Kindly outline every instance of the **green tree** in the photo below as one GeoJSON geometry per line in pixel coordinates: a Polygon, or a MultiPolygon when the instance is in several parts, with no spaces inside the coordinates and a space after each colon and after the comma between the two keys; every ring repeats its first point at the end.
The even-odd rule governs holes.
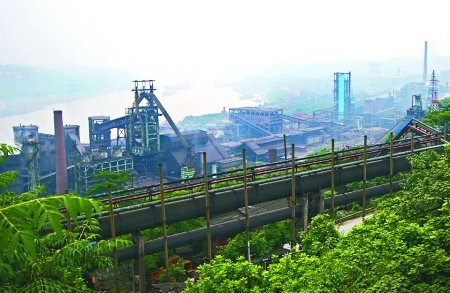
{"type": "MultiPolygon", "coordinates": [[[[7,188],[16,178],[17,171],[8,171],[6,172],[1,173],[0,180],[0,194],[4,196],[8,195],[12,195],[11,194],[7,189],[7,188]]],[[[10,146],[6,144],[0,143],[0,164],[5,160],[9,157],[7,156],[14,154],[14,153],[20,151],[17,148],[10,146]]]]}
{"type": "Polygon", "coordinates": [[[307,231],[301,233],[302,250],[309,255],[315,255],[319,256],[329,250],[334,248],[339,241],[340,235],[336,227],[334,222],[328,214],[321,214],[314,217],[308,227],[307,231]]]}
{"type": "Polygon", "coordinates": [[[263,284],[264,292],[290,292],[294,293],[299,292],[345,292],[343,285],[345,279],[346,269],[346,264],[337,259],[332,259],[326,254],[321,257],[308,255],[294,248],[291,253],[280,259],[278,263],[270,265],[268,270],[263,273],[263,284]]]}
{"type": "Polygon", "coordinates": [[[445,102],[445,108],[439,111],[432,111],[428,113],[425,119],[425,122],[436,128],[440,131],[446,136],[445,139],[447,139],[449,134],[450,128],[450,104],[450,100],[449,102],[445,102]]]}
{"type": "Polygon", "coordinates": [[[447,98],[440,99],[439,102],[439,107],[445,109],[450,109],[450,97],[445,97],[447,98]]]}
{"type": "MultiPolygon", "coordinates": [[[[0,288],[7,292],[84,292],[88,291],[82,277],[83,273],[97,268],[110,267],[112,263],[110,258],[102,255],[115,247],[120,247],[129,243],[121,240],[113,241],[98,240],[99,223],[91,216],[102,209],[102,204],[94,199],[82,198],[72,195],[38,198],[39,190],[34,190],[25,194],[15,195],[9,192],[0,193],[0,288]],[[61,210],[65,210],[74,223],[79,222],[71,231],[66,230],[63,224],[67,219],[61,210]],[[85,220],[79,221],[81,215],[85,220]],[[48,233],[51,229],[55,232],[48,233]]],[[[0,182],[6,186],[14,179],[4,173],[0,173],[0,182]]],[[[1,147],[0,151],[5,155],[5,149],[1,147]]]]}
{"type": "MultiPolygon", "coordinates": [[[[251,286],[247,290],[258,292],[448,292],[450,281],[450,200],[450,146],[446,146],[444,153],[428,152],[413,156],[410,160],[414,171],[408,175],[401,191],[391,196],[387,196],[377,202],[375,214],[343,236],[339,236],[333,224],[325,214],[315,217],[306,233],[302,234],[303,251],[293,250],[290,254],[282,258],[276,263],[270,265],[254,283],[248,284],[245,278],[243,282],[251,286]]],[[[189,292],[214,292],[222,289],[227,292],[226,280],[236,281],[237,275],[227,267],[235,265],[240,267],[242,260],[234,264],[222,259],[217,263],[213,262],[200,270],[199,282],[189,285],[189,292]]]]}
{"type": "MultiPolygon", "coordinates": [[[[261,257],[269,256],[271,251],[282,246],[285,243],[289,242],[290,236],[289,231],[290,223],[286,221],[265,225],[261,229],[250,234],[250,244],[252,256],[261,257]]],[[[241,233],[231,239],[221,252],[221,255],[232,260],[236,260],[241,256],[247,255],[247,239],[245,233],[241,233]]]]}
{"type": "Polygon", "coordinates": [[[204,264],[199,267],[197,271],[202,281],[195,283],[188,281],[186,290],[184,292],[190,293],[199,292],[237,292],[241,293],[250,292],[265,292],[261,290],[262,282],[262,268],[245,260],[243,257],[238,258],[236,262],[234,262],[221,256],[216,256],[211,262],[210,264],[204,264]]]}
{"type": "Polygon", "coordinates": [[[90,186],[87,192],[88,195],[94,194],[103,193],[108,191],[108,188],[111,188],[111,191],[123,190],[126,184],[132,177],[131,173],[128,171],[117,172],[107,171],[101,171],[90,176],[97,182],[90,186]]]}

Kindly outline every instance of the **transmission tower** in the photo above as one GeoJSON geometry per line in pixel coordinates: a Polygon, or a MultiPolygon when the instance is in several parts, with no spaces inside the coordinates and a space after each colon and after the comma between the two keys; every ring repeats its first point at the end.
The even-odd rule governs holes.
{"type": "Polygon", "coordinates": [[[430,103],[430,111],[437,111],[439,110],[438,97],[438,87],[439,81],[436,79],[435,70],[433,70],[432,73],[431,77],[429,81],[429,87],[428,100],[430,103]]]}

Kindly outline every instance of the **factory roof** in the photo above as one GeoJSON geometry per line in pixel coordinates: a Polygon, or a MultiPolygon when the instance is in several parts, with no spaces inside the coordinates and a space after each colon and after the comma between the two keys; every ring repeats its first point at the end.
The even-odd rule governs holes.
{"type": "Polygon", "coordinates": [[[104,119],[108,119],[109,121],[110,117],[111,116],[100,115],[98,116],[89,116],[88,119],[99,120],[104,119]]]}
{"type": "MultiPolygon", "coordinates": [[[[194,153],[201,152],[207,152],[207,159],[208,163],[219,161],[224,159],[228,159],[230,156],[227,152],[223,146],[218,143],[214,136],[203,131],[191,131],[185,132],[183,134],[188,142],[192,145],[192,150],[194,153]]],[[[180,166],[183,164],[186,158],[186,150],[183,148],[176,148],[171,152],[174,158],[180,166]]],[[[171,139],[178,139],[172,136],[171,139]]]]}
{"type": "Polygon", "coordinates": [[[230,163],[238,161],[242,161],[242,158],[240,157],[229,157],[229,158],[217,161],[218,163],[227,164],[225,163],[230,163]]]}
{"type": "Polygon", "coordinates": [[[239,107],[237,108],[230,108],[229,111],[241,110],[258,111],[280,111],[284,110],[282,108],[268,107],[239,107]]]}

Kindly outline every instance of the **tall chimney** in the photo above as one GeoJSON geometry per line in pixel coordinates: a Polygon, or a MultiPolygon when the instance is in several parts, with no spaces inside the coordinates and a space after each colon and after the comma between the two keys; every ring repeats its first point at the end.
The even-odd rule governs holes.
{"type": "Polygon", "coordinates": [[[65,142],[64,137],[65,139],[64,131],[62,115],[62,111],[57,109],[54,113],[54,123],[55,135],[56,171],[56,194],[60,195],[66,193],[68,189],[68,182],[67,169],[65,147],[65,142]]]}
{"type": "Polygon", "coordinates": [[[425,87],[425,85],[427,81],[427,41],[425,41],[424,54],[424,58],[423,75],[423,84],[425,87]]]}

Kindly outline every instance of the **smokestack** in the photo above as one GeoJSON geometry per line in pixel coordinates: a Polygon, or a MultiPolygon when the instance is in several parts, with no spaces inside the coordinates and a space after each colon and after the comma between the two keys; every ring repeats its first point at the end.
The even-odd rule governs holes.
{"type": "Polygon", "coordinates": [[[56,194],[60,195],[66,193],[68,189],[68,182],[67,169],[65,147],[65,140],[64,129],[62,115],[62,111],[56,110],[54,113],[54,123],[55,135],[56,171],[56,194]]]}
{"type": "Polygon", "coordinates": [[[427,41],[425,41],[424,54],[424,58],[423,75],[423,81],[424,87],[427,81],[427,41]]]}

